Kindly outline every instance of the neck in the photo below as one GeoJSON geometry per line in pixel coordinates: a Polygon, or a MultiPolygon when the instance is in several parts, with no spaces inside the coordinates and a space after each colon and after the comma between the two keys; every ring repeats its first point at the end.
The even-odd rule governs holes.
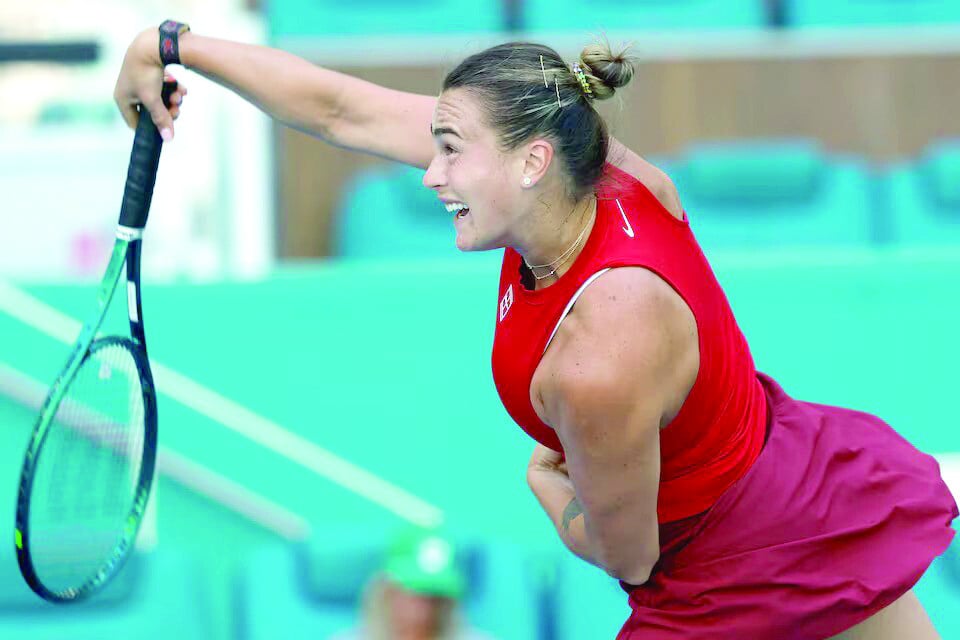
{"type": "Polygon", "coordinates": [[[592,229],[596,216],[596,198],[588,197],[574,205],[561,223],[559,229],[554,230],[549,239],[525,251],[521,251],[524,262],[533,274],[537,283],[551,284],[557,280],[568,270],[584,247],[592,229]]]}

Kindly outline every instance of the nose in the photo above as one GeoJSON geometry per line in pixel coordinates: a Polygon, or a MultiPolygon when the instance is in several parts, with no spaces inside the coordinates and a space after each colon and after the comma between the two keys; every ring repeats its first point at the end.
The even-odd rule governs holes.
{"type": "Polygon", "coordinates": [[[443,170],[440,155],[436,154],[431,161],[423,178],[422,182],[425,187],[437,191],[445,185],[445,173],[443,170]]]}

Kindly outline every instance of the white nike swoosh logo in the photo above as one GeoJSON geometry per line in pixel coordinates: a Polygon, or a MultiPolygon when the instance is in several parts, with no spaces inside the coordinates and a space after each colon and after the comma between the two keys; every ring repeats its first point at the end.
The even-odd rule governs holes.
{"type": "Polygon", "coordinates": [[[618,198],[616,201],[617,205],[620,210],[622,216],[626,226],[621,228],[629,237],[633,238],[635,235],[633,230],[621,204],[618,198]]]}

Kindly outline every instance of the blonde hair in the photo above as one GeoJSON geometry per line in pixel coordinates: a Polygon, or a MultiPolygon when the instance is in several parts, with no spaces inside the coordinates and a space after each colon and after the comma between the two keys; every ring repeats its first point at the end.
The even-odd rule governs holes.
{"type": "MultiPolygon", "coordinates": [[[[394,636],[391,629],[390,612],[386,597],[387,589],[392,587],[386,575],[378,575],[367,584],[362,597],[361,607],[365,640],[391,640],[394,636]]],[[[463,625],[457,601],[451,599],[448,608],[444,610],[436,640],[456,640],[461,636],[463,625]]]]}
{"type": "Polygon", "coordinates": [[[577,61],[591,90],[585,91],[575,73],[554,49],[540,44],[524,42],[513,42],[495,46],[468,57],[446,76],[442,89],[466,88],[477,96],[485,113],[487,125],[498,131],[500,143],[504,150],[512,150],[538,135],[552,140],[563,164],[574,199],[578,199],[594,189],[601,176],[607,156],[609,137],[605,123],[592,104],[593,100],[606,100],[630,81],[634,73],[633,60],[626,55],[626,47],[615,54],[607,41],[587,45],[577,61]]]}
{"type": "Polygon", "coordinates": [[[609,42],[589,44],[582,50],[579,60],[596,99],[603,100],[613,97],[615,90],[628,84],[634,75],[634,66],[633,59],[626,54],[630,45],[622,46],[617,54],[612,52],[609,42]]]}

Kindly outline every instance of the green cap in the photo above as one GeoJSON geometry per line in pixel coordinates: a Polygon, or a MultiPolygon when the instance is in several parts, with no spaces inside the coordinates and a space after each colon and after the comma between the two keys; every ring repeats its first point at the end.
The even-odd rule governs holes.
{"type": "Polygon", "coordinates": [[[455,561],[455,550],[451,540],[434,530],[416,529],[401,535],[391,546],[388,552],[384,572],[391,581],[410,591],[424,594],[458,599],[462,596],[465,588],[465,579],[455,561]]]}

